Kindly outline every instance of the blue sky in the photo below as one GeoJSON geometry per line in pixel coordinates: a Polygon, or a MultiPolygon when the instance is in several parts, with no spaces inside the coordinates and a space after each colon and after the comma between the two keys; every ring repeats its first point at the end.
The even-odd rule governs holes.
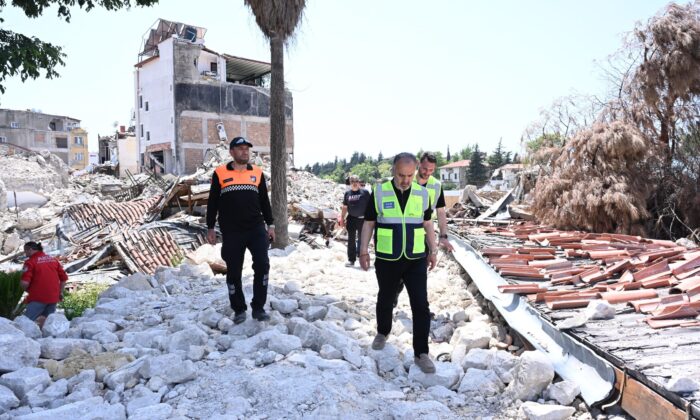
{"type": "MultiPolygon", "coordinates": [[[[456,0],[417,1],[409,0],[308,0],[305,17],[285,60],[285,78],[294,98],[295,161],[298,165],[347,157],[355,150],[374,156],[381,150],[385,157],[402,151],[433,150],[444,152],[477,142],[482,150],[493,151],[500,137],[508,150],[519,152],[521,133],[555,98],[573,93],[602,94],[606,85],[598,64],[620,47],[623,34],[632,30],[636,22],[645,22],[669,2],[652,0],[547,0],[529,1],[505,0],[496,2],[456,0]]],[[[243,1],[200,1],[163,0],[159,6],[109,12],[97,8],[88,13],[75,8],[70,24],[57,19],[54,8],[32,21],[10,5],[0,15],[6,20],[2,27],[63,46],[67,56],[59,79],[6,80],[7,92],[1,97],[0,108],[32,109],[79,118],[89,132],[91,150],[97,148],[97,135],[112,132],[114,120],[126,125],[133,105],[133,72],[143,35],[159,17],[207,28],[205,44],[213,50],[269,62],[269,49],[243,1]]]]}

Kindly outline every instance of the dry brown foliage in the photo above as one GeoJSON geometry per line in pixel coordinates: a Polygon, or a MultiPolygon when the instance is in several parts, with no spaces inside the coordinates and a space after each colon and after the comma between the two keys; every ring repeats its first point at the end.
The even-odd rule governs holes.
{"type": "Polygon", "coordinates": [[[648,194],[646,161],[649,156],[650,144],[634,125],[616,121],[611,123],[595,123],[591,128],[579,131],[565,146],[559,149],[550,174],[542,174],[538,179],[534,194],[533,208],[537,217],[543,222],[565,229],[583,229],[596,232],[640,233],[640,222],[649,216],[646,209],[648,194]]]}

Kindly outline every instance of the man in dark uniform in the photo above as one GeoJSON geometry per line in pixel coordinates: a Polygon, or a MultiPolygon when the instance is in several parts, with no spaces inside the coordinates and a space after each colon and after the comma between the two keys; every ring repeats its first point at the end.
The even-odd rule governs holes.
{"type": "Polygon", "coordinates": [[[344,194],[342,211],[338,221],[340,227],[346,227],[348,234],[348,238],[347,253],[348,259],[346,266],[350,267],[354,266],[359,247],[365,211],[370,198],[369,192],[363,188],[361,188],[359,176],[352,174],[349,177],[351,188],[344,194]]]}
{"type": "Polygon", "coordinates": [[[393,310],[392,304],[400,283],[404,283],[409,296],[413,320],[413,346],[415,358],[414,363],[425,373],[435,373],[435,366],[430,359],[428,342],[430,325],[430,313],[427,295],[427,271],[435,267],[437,250],[428,191],[414,182],[414,177],[418,161],[415,156],[409,153],[399,153],[393,160],[393,180],[376,185],[366,210],[360,249],[360,265],[365,270],[369,269],[370,261],[368,250],[370,237],[375,233],[375,270],[378,283],[378,292],[376,308],[377,334],[372,344],[374,351],[383,349],[392,326],[393,310]]]}
{"type": "Polygon", "coordinates": [[[213,174],[207,208],[208,243],[216,244],[216,232],[214,228],[217,218],[222,235],[222,257],[227,265],[227,282],[231,306],[235,314],[233,320],[237,325],[245,321],[247,308],[241,280],[245,249],[249,250],[253,259],[254,278],[253,282],[252,317],[259,321],[269,320],[269,316],[263,308],[266,302],[269,268],[268,248],[271,240],[274,240],[274,229],[272,213],[264,176],[260,168],[249,163],[251,143],[242,137],[235,137],[230,144],[230,153],[234,160],[217,168],[213,174]]]}

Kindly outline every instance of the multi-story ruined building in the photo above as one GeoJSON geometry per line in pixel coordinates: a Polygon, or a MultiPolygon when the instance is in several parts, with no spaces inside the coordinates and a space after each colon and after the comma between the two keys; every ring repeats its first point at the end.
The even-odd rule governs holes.
{"type": "MultiPolygon", "coordinates": [[[[266,86],[271,68],[268,63],[218,53],[205,47],[203,40],[206,29],[160,19],[144,36],[144,44],[135,68],[135,107],[136,135],[139,141],[139,153],[142,164],[167,173],[181,174],[193,172],[206,156],[207,151],[214,148],[220,142],[242,135],[255,145],[254,151],[269,152],[270,138],[269,90],[266,86]]],[[[286,135],[287,152],[293,154],[292,96],[287,92],[286,109],[287,124],[286,135]]]]}
{"type": "Polygon", "coordinates": [[[46,150],[58,156],[74,169],[84,169],[88,163],[88,132],[80,127],[80,120],[69,117],[42,113],[30,110],[24,111],[20,110],[0,109],[0,143],[10,143],[37,152],[46,150]]]}

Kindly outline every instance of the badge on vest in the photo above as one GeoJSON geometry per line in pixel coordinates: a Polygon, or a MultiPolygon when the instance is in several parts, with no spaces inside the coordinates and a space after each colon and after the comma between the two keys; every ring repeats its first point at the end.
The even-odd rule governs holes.
{"type": "Polygon", "coordinates": [[[383,204],[383,208],[386,209],[393,209],[395,208],[394,204],[396,204],[393,202],[384,202],[383,204]]]}
{"type": "Polygon", "coordinates": [[[256,182],[257,178],[256,176],[252,175],[250,177],[250,181],[252,182],[256,182]]]}

